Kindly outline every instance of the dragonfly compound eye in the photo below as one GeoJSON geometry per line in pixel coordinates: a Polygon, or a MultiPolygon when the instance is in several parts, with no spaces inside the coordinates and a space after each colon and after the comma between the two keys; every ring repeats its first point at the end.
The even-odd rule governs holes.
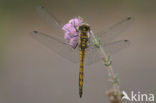
{"type": "Polygon", "coordinates": [[[90,31],[90,27],[87,25],[81,25],[80,27],[79,25],[79,30],[82,31],[90,31]]]}

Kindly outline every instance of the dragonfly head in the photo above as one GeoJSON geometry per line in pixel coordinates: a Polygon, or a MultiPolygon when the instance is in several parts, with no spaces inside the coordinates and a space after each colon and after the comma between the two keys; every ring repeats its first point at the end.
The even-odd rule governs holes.
{"type": "Polygon", "coordinates": [[[80,32],[89,32],[90,30],[90,26],[86,24],[83,24],[79,26],[78,29],[80,32]]]}

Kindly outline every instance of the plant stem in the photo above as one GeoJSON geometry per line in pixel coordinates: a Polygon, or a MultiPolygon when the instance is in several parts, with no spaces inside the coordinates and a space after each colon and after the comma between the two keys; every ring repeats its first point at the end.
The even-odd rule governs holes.
{"type": "Polygon", "coordinates": [[[113,80],[113,89],[114,87],[115,92],[118,96],[118,99],[121,100],[121,95],[120,97],[121,93],[120,88],[117,82],[116,84],[114,81],[117,79],[113,71],[113,69],[111,65],[111,61],[109,60],[110,58],[109,59],[101,45],[100,44],[100,40],[99,42],[92,31],[90,31],[90,33],[96,46],[100,52],[103,58],[105,66],[107,67],[109,74],[110,75],[112,80],[113,80]]]}

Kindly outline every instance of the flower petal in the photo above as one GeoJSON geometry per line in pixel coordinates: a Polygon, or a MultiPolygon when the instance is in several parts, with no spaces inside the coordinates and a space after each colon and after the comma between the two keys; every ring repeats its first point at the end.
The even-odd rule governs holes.
{"type": "Polygon", "coordinates": [[[69,44],[74,48],[77,46],[79,37],[79,35],[78,37],[79,33],[77,29],[78,27],[83,21],[79,16],[78,18],[74,18],[70,20],[67,24],[64,25],[62,29],[66,32],[65,33],[64,38],[69,41],[69,44]]]}
{"type": "Polygon", "coordinates": [[[78,37],[74,37],[73,39],[72,37],[69,43],[72,47],[75,47],[77,45],[79,37],[78,39],[78,37]]]}
{"type": "Polygon", "coordinates": [[[67,25],[66,23],[62,29],[66,32],[69,32],[74,36],[76,32],[76,30],[70,23],[67,23],[67,25]]]}
{"type": "Polygon", "coordinates": [[[66,32],[70,32],[69,28],[70,29],[71,28],[71,24],[68,23],[64,25],[62,29],[66,32]]]}
{"type": "Polygon", "coordinates": [[[76,28],[83,22],[83,20],[79,18],[73,18],[75,19],[71,19],[69,22],[70,24],[76,28]]]}
{"type": "Polygon", "coordinates": [[[70,33],[66,32],[65,33],[64,37],[66,40],[70,40],[71,38],[70,33]]]}

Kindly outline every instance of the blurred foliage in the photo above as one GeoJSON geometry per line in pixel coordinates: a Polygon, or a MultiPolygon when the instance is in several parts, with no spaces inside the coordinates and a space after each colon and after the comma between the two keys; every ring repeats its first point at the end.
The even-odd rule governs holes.
{"type": "Polygon", "coordinates": [[[9,18],[8,20],[9,16],[8,15],[3,9],[3,12],[1,8],[0,13],[1,13],[0,18],[0,71],[2,67],[3,62],[2,64],[2,61],[4,56],[5,50],[6,45],[5,47],[6,43],[6,42],[7,38],[6,40],[7,36],[7,32],[10,30],[8,30],[9,24],[9,18]]]}

